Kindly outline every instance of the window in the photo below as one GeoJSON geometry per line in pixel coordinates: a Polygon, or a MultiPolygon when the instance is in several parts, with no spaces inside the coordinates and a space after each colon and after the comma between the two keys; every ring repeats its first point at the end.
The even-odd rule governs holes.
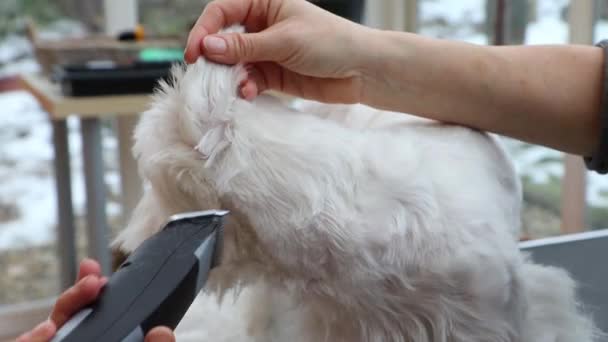
{"type": "Polygon", "coordinates": [[[184,43],[191,28],[196,21],[209,0],[139,0],[138,5],[139,17],[147,32],[153,35],[162,36],[170,36],[183,38],[184,43]]]}
{"type": "MultiPolygon", "coordinates": [[[[57,218],[51,125],[47,114],[29,93],[1,85],[17,84],[15,77],[22,73],[34,73],[41,70],[34,57],[32,46],[26,35],[26,17],[30,18],[34,24],[35,34],[41,39],[55,39],[61,37],[75,37],[102,31],[103,25],[102,7],[103,1],[79,1],[63,0],[48,2],[21,0],[7,0],[0,3],[0,106],[4,113],[0,120],[0,269],[6,270],[0,280],[0,306],[47,298],[58,294],[60,285],[57,237],[57,218]]],[[[77,120],[68,120],[69,136],[72,159],[73,196],[77,223],[79,258],[83,257],[86,244],[82,217],[84,213],[84,194],[80,153],[80,130],[77,120]]],[[[110,151],[107,156],[108,214],[112,217],[118,216],[115,197],[117,197],[115,156],[116,144],[110,124],[106,123],[102,133],[106,138],[104,151],[110,151]]]]}
{"type": "MultiPolygon", "coordinates": [[[[572,193],[562,193],[565,172],[564,155],[554,150],[509,139],[501,138],[514,162],[523,185],[524,195],[523,226],[523,238],[538,238],[563,234],[566,227],[562,224],[563,208],[569,209],[569,203],[563,202],[564,198],[574,197],[572,193]]],[[[420,0],[419,5],[419,29],[422,34],[441,38],[462,40],[478,44],[493,43],[496,36],[496,19],[499,12],[499,0],[472,0],[459,2],[444,0],[420,0]]],[[[569,42],[569,12],[570,2],[566,0],[514,0],[504,1],[503,16],[504,30],[502,36],[506,44],[561,44],[569,42]]],[[[585,229],[596,229],[608,227],[608,178],[592,173],[586,173],[586,189],[585,229]]],[[[605,2],[599,1],[598,6],[599,19],[595,27],[595,33],[598,39],[603,36],[608,37],[608,7],[605,2]]]]}

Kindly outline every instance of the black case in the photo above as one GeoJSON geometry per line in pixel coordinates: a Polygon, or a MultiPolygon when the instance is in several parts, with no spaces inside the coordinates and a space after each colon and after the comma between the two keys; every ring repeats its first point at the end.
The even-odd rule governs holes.
{"type": "Polygon", "coordinates": [[[88,96],[114,95],[135,94],[151,94],[160,79],[166,79],[169,75],[173,62],[136,62],[129,65],[96,65],[92,64],[76,65],[59,65],[55,67],[53,75],[53,80],[59,84],[64,95],[77,97],[88,96]]]}

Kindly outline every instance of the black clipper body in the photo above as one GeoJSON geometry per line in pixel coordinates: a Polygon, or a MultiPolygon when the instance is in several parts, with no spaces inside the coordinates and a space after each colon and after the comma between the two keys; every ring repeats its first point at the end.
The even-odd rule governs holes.
{"type": "Polygon", "coordinates": [[[222,241],[223,227],[223,217],[229,212],[214,210],[174,215],[161,231],[147,240],[130,255],[110,278],[97,301],[74,316],[58,331],[52,342],[85,342],[143,341],[147,332],[158,325],[167,326],[174,329],[180,321],[206,282],[209,272],[217,263],[222,241]]]}

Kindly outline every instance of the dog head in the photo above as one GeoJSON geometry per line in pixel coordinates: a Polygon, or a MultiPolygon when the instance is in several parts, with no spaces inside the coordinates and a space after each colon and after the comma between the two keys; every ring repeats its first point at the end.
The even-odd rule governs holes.
{"type": "Polygon", "coordinates": [[[160,230],[166,221],[171,215],[182,212],[222,208],[214,185],[207,176],[207,169],[213,162],[214,158],[230,145],[234,102],[243,101],[238,96],[239,85],[246,77],[246,69],[241,66],[228,66],[211,63],[201,57],[195,64],[174,66],[169,79],[161,81],[154,95],[150,108],[144,112],[135,130],[133,152],[138,164],[139,173],[144,183],[145,191],[127,226],[113,242],[113,247],[128,252],[132,251],[144,240],[160,230]]]}

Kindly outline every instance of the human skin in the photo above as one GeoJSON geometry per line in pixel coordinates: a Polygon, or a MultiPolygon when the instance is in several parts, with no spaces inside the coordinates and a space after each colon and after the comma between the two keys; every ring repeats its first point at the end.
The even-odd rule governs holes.
{"type": "MultiPolygon", "coordinates": [[[[100,265],[95,261],[90,259],[86,259],[81,262],[76,283],[60,295],[53,308],[48,320],[41,323],[30,331],[24,333],[17,338],[16,342],[45,342],[50,341],[60,327],[82,308],[91,303],[97,298],[108,279],[102,276],[100,265]]],[[[166,327],[156,327],[149,332],[145,338],[145,342],[175,342],[175,338],[172,331],[166,327]]]]}
{"type": "Polygon", "coordinates": [[[252,99],[269,88],[301,97],[331,103],[363,103],[377,108],[402,112],[491,132],[570,153],[585,156],[592,155],[599,143],[601,98],[604,54],[601,48],[581,45],[486,46],[432,38],[409,33],[374,29],[348,21],[321,9],[304,0],[217,0],[208,4],[190,33],[184,56],[187,63],[193,63],[200,55],[217,62],[229,64],[244,63],[250,65],[249,79],[241,85],[243,98],[252,99]],[[217,34],[221,28],[238,23],[243,24],[248,33],[217,34]]]}

